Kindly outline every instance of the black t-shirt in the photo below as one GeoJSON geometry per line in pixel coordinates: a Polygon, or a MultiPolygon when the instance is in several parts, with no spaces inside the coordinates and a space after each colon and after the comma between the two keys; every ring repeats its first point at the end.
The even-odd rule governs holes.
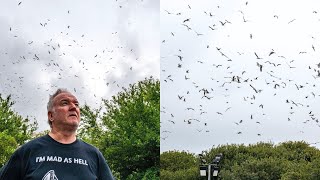
{"type": "Polygon", "coordinates": [[[12,156],[6,165],[1,169],[0,176],[0,180],[74,180],[112,180],[114,179],[110,170],[103,156],[99,150],[92,146],[78,139],[74,142],[70,144],[61,144],[53,139],[48,135],[43,136],[33,140],[20,147],[12,156]]]}

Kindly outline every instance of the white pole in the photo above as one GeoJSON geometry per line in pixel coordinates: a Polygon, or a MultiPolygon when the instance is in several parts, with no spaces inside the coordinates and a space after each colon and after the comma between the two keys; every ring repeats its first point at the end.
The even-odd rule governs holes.
{"type": "Polygon", "coordinates": [[[211,164],[209,164],[208,167],[208,180],[211,180],[211,164]]]}

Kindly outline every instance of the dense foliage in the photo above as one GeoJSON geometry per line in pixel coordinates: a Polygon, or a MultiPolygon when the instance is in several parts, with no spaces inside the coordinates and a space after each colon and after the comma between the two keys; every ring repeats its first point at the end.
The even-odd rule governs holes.
{"type": "Polygon", "coordinates": [[[181,180],[181,179],[186,180],[193,180],[198,179],[199,170],[198,165],[199,164],[197,158],[192,154],[187,152],[169,151],[170,152],[165,152],[161,154],[160,159],[160,168],[161,166],[160,175],[160,179],[181,180]]]}
{"type": "MultiPolygon", "coordinates": [[[[260,143],[253,145],[223,145],[203,152],[203,159],[207,162],[211,162],[218,153],[223,153],[224,157],[221,163],[221,170],[219,174],[220,179],[229,180],[275,180],[279,179],[288,180],[315,180],[320,178],[320,151],[304,142],[294,142],[288,141],[275,146],[271,143],[260,143]]],[[[161,171],[160,175],[161,179],[200,179],[199,174],[199,166],[200,164],[199,156],[189,153],[183,152],[172,151],[168,152],[165,152],[160,155],[161,163],[161,171]],[[191,174],[190,169],[198,169],[191,174]],[[196,164],[187,162],[194,162],[196,158],[198,163],[196,164]],[[184,163],[187,167],[180,165],[184,163]]]]}
{"type": "Polygon", "coordinates": [[[21,116],[14,112],[12,107],[14,103],[11,99],[11,95],[4,98],[0,95],[0,167],[2,167],[6,161],[10,158],[11,155],[18,146],[24,144],[27,140],[31,139],[32,136],[37,127],[37,122],[30,123],[30,120],[21,116]]]}
{"type": "Polygon", "coordinates": [[[129,86],[129,88],[125,88],[110,100],[103,100],[106,111],[102,113],[102,108],[93,110],[86,106],[81,109],[82,117],[82,123],[79,132],[80,137],[99,148],[107,159],[110,166],[118,178],[123,179],[159,179],[160,143],[160,81],[149,78],[129,86]]]}

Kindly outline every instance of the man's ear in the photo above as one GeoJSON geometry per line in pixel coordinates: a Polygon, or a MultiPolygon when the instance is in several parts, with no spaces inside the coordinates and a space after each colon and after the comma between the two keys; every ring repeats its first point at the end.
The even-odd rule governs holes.
{"type": "Polygon", "coordinates": [[[48,114],[48,119],[51,120],[53,116],[53,115],[52,111],[48,111],[47,116],[48,114]]]}

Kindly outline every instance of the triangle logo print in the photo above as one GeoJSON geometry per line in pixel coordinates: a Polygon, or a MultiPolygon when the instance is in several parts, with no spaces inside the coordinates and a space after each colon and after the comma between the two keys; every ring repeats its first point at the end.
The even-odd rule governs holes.
{"type": "Polygon", "coordinates": [[[48,171],[42,179],[43,180],[58,180],[58,179],[55,174],[54,170],[49,170],[51,171],[48,171]]]}

